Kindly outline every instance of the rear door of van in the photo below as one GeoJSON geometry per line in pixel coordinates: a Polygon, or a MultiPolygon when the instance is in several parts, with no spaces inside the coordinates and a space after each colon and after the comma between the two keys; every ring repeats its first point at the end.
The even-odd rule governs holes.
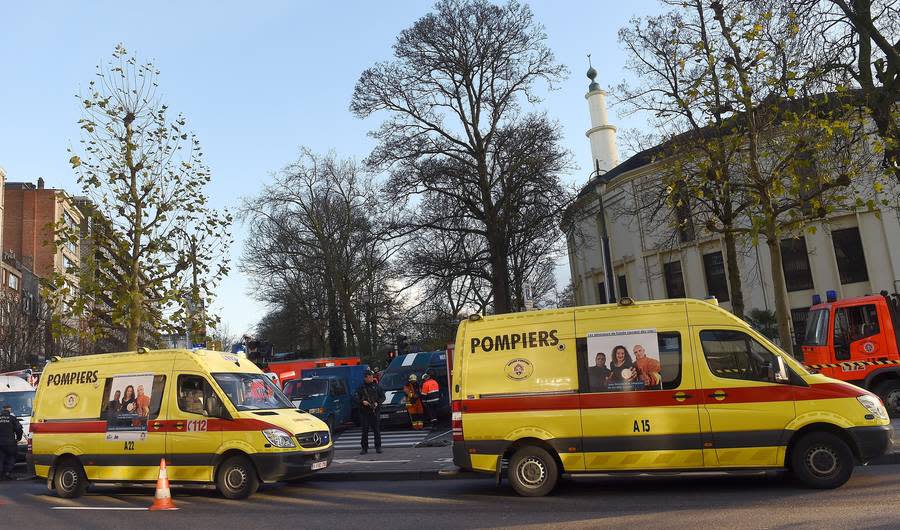
{"type": "Polygon", "coordinates": [[[461,426],[473,468],[482,470],[495,469],[498,458],[516,439],[531,438],[542,440],[557,451],[566,471],[579,471],[584,469],[582,457],[577,447],[581,439],[581,424],[578,400],[578,378],[575,351],[573,310],[561,310],[505,314],[467,322],[463,341],[455,351],[456,370],[453,375],[454,394],[459,384],[461,426]]]}
{"type": "Polygon", "coordinates": [[[575,309],[581,392],[584,463],[587,470],[670,469],[698,468],[704,465],[699,423],[699,406],[701,399],[696,383],[688,324],[684,306],[669,302],[661,304],[644,303],[625,307],[590,307],[575,309]]]}

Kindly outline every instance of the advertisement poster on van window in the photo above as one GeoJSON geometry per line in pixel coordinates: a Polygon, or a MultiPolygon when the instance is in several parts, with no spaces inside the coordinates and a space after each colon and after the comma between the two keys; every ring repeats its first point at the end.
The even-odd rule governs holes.
{"type": "Polygon", "coordinates": [[[102,417],[107,420],[107,430],[106,441],[134,441],[146,439],[154,377],[153,374],[131,374],[117,376],[112,378],[111,384],[107,384],[102,409],[102,417]]]}
{"type": "Polygon", "coordinates": [[[657,335],[656,329],[639,329],[605,332],[593,332],[587,334],[587,361],[590,392],[614,392],[644,390],[662,390],[662,382],[660,374],[661,366],[657,335]]]}

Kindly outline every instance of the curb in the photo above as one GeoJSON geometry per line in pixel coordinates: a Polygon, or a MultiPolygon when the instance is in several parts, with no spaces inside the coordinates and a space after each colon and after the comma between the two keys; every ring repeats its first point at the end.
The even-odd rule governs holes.
{"type": "Polygon", "coordinates": [[[413,471],[409,470],[387,471],[351,471],[331,472],[314,475],[310,477],[309,481],[383,481],[387,480],[394,481],[462,479],[485,478],[492,478],[492,476],[478,473],[463,473],[447,474],[435,469],[413,471]]]}

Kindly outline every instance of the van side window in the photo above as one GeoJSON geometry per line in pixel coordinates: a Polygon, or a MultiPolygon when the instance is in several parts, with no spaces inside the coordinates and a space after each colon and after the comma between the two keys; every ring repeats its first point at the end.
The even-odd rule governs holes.
{"type": "Polygon", "coordinates": [[[682,353],[680,333],[672,331],[656,332],[656,348],[652,348],[645,339],[652,341],[652,330],[649,331],[650,336],[645,335],[632,345],[625,339],[613,339],[624,344],[598,351],[592,357],[589,352],[587,338],[576,338],[576,349],[579,361],[582,392],[607,392],[669,390],[679,388],[681,381],[682,353]],[[617,364],[612,356],[617,354],[622,357],[617,364]]]}
{"type": "Polygon", "coordinates": [[[835,344],[847,344],[868,337],[878,334],[880,332],[877,313],[877,307],[873,304],[856,306],[838,308],[836,315],[834,334],[834,340],[835,344]]]}
{"type": "Polygon", "coordinates": [[[221,401],[209,383],[202,376],[182,374],[178,376],[177,385],[177,400],[179,409],[184,412],[213,417],[226,417],[226,413],[221,401]]]}
{"type": "Polygon", "coordinates": [[[766,382],[770,382],[768,375],[767,366],[777,366],[775,355],[749,335],[743,332],[734,330],[704,330],[699,333],[705,359],[712,374],[718,377],[723,378],[766,382]]]}
{"type": "Polygon", "coordinates": [[[110,421],[122,420],[129,423],[136,417],[142,417],[146,419],[156,419],[159,414],[166,382],[166,375],[154,375],[152,382],[149,386],[149,402],[144,401],[144,407],[140,404],[147,394],[146,384],[127,384],[133,379],[136,383],[139,377],[149,378],[149,375],[143,376],[124,375],[106,378],[103,393],[104,398],[101,403],[100,418],[110,421]]]}

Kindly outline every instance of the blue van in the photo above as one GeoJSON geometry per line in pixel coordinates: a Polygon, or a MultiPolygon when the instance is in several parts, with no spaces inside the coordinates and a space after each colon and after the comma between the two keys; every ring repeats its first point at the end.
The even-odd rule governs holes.
{"type": "Polygon", "coordinates": [[[421,386],[422,377],[429,369],[433,370],[440,389],[440,405],[438,409],[438,418],[444,420],[450,417],[450,406],[447,367],[447,358],[446,351],[420,352],[400,355],[393,359],[383,373],[379,382],[385,392],[386,398],[380,410],[382,426],[397,426],[410,427],[411,423],[406,408],[406,398],[403,388],[407,381],[410,374],[416,375],[421,386]]]}
{"type": "Polygon", "coordinates": [[[285,382],[284,392],[299,409],[312,413],[327,424],[333,434],[335,428],[351,420],[356,420],[358,414],[353,396],[358,388],[362,385],[365,372],[369,369],[367,365],[355,365],[304,369],[301,374],[301,378],[285,382]]]}

